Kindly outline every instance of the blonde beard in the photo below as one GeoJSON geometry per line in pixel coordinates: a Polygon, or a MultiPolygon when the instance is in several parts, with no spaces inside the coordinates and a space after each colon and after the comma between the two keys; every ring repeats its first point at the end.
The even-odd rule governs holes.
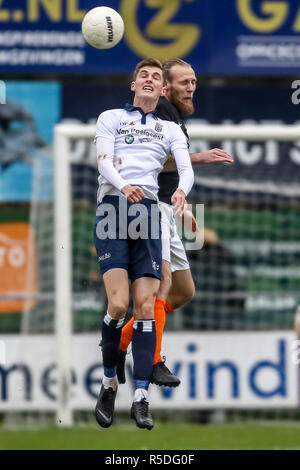
{"type": "Polygon", "coordinates": [[[168,97],[168,101],[169,101],[179,110],[181,114],[187,115],[191,115],[194,114],[194,106],[192,101],[192,99],[190,103],[184,103],[178,100],[178,93],[171,88],[168,97]]]}

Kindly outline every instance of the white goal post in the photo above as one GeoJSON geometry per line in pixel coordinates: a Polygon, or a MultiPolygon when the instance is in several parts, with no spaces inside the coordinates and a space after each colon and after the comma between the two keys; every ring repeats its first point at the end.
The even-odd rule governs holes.
{"type": "MultiPolygon", "coordinates": [[[[55,204],[55,332],[56,336],[58,380],[57,422],[59,426],[71,426],[73,421],[71,401],[71,348],[72,326],[72,271],[71,196],[71,179],[70,144],[73,139],[94,139],[95,126],[91,125],[63,123],[55,126],[54,133],[54,162],[55,168],[54,172],[55,204]]],[[[300,125],[204,125],[190,124],[187,129],[191,139],[214,141],[244,139],[248,141],[259,141],[270,140],[290,142],[300,140],[300,125]]]]}

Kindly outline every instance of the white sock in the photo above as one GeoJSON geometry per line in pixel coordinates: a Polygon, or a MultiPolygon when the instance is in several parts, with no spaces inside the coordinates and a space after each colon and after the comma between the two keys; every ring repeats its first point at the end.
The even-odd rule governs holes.
{"type": "Polygon", "coordinates": [[[113,390],[117,390],[118,386],[118,382],[116,374],[115,376],[111,378],[112,377],[106,377],[104,374],[102,381],[102,383],[105,389],[112,388],[113,390]]]}
{"type": "Polygon", "coordinates": [[[148,391],[144,389],[140,388],[139,388],[135,390],[134,399],[135,402],[141,401],[142,399],[146,399],[147,402],[148,400],[148,391]]]}

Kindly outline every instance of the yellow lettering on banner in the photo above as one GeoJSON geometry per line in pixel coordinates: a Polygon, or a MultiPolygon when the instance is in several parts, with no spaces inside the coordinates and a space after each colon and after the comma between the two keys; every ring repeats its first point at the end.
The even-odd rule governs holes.
{"type": "Polygon", "coordinates": [[[28,0],[28,17],[29,21],[35,22],[40,20],[40,7],[42,6],[50,20],[56,22],[60,21],[62,18],[62,13],[61,8],[62,0],[28,0]]]}
{"type": "Polygon", "coordinates": [[[136,54],[142,57],[153,56],[161,60],[168,58],[181,57],[186,55],[191,51],[198,41],[201,33],[199,26],[195,24],[171,24],[170,21],[178,11],[181,5],[181,0],[145,0],[146,5],[150,8],[160,8],[158,12],[146,27],[146,32],[149,37],[153,39],[168,39],[173,41],[169,44],[165,45],[156,44],[146,39],[141,32],[137,23],[137,11],[140,0],[122,0],[120,8],[120,12],[125,24],[125,37],[128,44],[136,54]]]}
{"type": "Polygon", "coordinates": [[[281,27],[286,19],[288,14],[289,8],[289,4],[283,1],[279,2],[275,2],[263,0],[261,7],[262,13],[271,15],[269,16],[271,17],[263,19],[258,17],[251,9],[251,0],[237,0],[237,4],[238,12],[241,18],[245,25],[254,31],[261,33],[268,33],[273,32],[281,27]]]}
{"type": "Polygon", "coordinates": [[[295,22],[293,26],[293,31],[298,32],[300,32],[300,7],[295,21],[295,22]]]}
{"type": "Polygon", "coordinates": [[[78,7],[78,0],[67,0],[67,20],[71,22],[81,22],[86,12],[85,10],[80,10],[78,7]]]}
{"type": "Polygon", "coordinates": [[[2,9],[3,0],[0,0],[0,21],[4,21],[2,22],[9,21],[10,19],[10,11],[5,9],[2,9]]]}

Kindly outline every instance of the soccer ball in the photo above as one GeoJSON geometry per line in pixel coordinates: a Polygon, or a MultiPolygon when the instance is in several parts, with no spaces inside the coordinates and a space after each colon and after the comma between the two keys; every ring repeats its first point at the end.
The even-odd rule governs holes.
{"type": "Polygon", "coordinates": [[[108,49],[113,47],[122,39],[124,32],[124,23],[122,18],[118,12],[111,8],[103,6],[101,7],[97,7],[87,12],[82,22],[82,33],[88,44],[98,49],[108,49]]]}

